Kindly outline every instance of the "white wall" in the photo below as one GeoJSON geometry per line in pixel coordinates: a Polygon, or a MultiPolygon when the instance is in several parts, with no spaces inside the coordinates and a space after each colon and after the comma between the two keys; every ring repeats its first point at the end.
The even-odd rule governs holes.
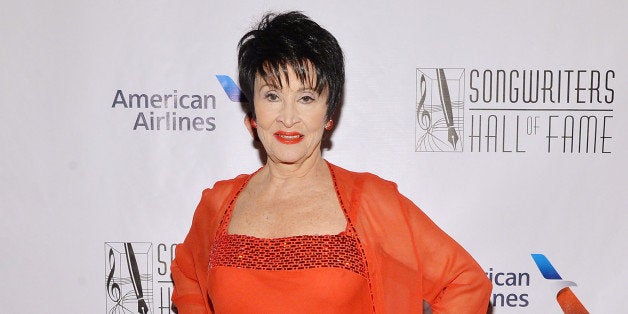
{"type": "MultiPolygon", "coordinates": [[[[0,82],[2,117],[0,124],[0,176],[1,222],[0,273],[2,277],[0,309],[8,313],[62,313],[107,312],[113,304],[106,282],[112,266],[107,254],[112,248],[117,259],[115,278],[128,276],[120,266],[122,242],[133,242],[143,276],[144,288],[152,313],[168,313],[168,303],[170,246],[184,238],[201,191],[217,180],[256,170],[262,163],[244,126],[242,109],[228,99],[214,75],[223,74],[236,78],[236,44],[241,35],[267,10],[301,9],[337,36],[345,52],[347,77],[345,104],[325,158],[350,170],[369,171],[398,183],[400,190],[425,210],[439,225],[463,244],[489,273],[528,273],[530,286],[495,286],[494,294],[512,295],[510,304],[495,304],[494,313],[560,313],[551,281],[544,279],[529,254],[544,253],[563,278],[579,285],[571,288],[588,310],[594,313],[619,313],[626,290],[626,197],[627,81],[625,1],[577,1],[485,1],[481,3],[463,1],[335,2],[241,1],[237,2],[193,1],[67,1],[62,4],[45,1],[8,1],[0,12],[0,82]],[[462,101],[457,112],[461,152],[416,152],[416,138],[424,134],[416,119],[420,71],[445,67],[450,90],[462,101]],[[562,74],[562,102],[471,102],[485,70],[500,71],[552,71],[554,94],[562,74]],[[213,95],[216,109],[126,109],[113,103],[118,89],[124,93],[213,95]],[[575,116],[577,134],[580,115],[592,115],[598,119],[596,152],[562,153],[562,138],[551,139],[551,151],[547,152],[547,135],[563,136],[566,115],[575,116]],[[175,112],[179,116],[210,118],[213,131],[132,130],[138,114],[151,115],[175,112]],[[486,152],[486,138],[482,138],[482,152],[471,151],[471,123],[482,117],[483,136],[491,113],[496,116],[498,152],[486,152]],[[589,102],[592,69],[601,73],[600,96],[613,101],[589,102]],[[575,90],[577,71],[581,69],[581,91],[575,90]],[[537,124],[527,135],[528,117],[537,124]],[[515,149],[518,131],[520,153],[501,151],[515,149]],[[569,91],[566,86],[568,70],[573,70],[569,91]],[[461,80],[454,80],[449,73],[463,73],[461,80]],[[472,78],[472,69],[479,70],[480,75],[472,78]]],[[[443,117],[437,92],[429,101],[434,119],[443,117]]],[[[430,92],[436,91],[437,81],[431,81],[430,92]]],[[[129,283],[120,289],[129,293],[129,283]]]]}

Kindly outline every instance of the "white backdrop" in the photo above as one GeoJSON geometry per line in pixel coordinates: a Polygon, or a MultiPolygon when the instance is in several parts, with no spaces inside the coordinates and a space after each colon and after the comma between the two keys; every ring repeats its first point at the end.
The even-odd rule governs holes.
{"type": "Polygon", "coordinates": [[[626,127],[628,82],[626,2],[622,1],[401,1],[394,3],[366,1],[252,1],[195,1],[5,1],[0,12],[0,85],[2,100],[0,172],[1,222],[0,273],[2,277],[0,308],[3,313],[129,313],[138,307],[125,268],[124,242],[133,243],[144,291],[151,313],[169,313],[171,245],[183,240],[202,189],[219,180],[254,171],[262,164],[242,121],[244,115],[238,103],[230,101],[215,76],[224,74],[236,79],[236,41],[268,10],[302,10],[337,36],[345,52],[347,77],[345,103],[324,158],[349,170],[372,172],[399,184],[399,189],[472,253],[494,282],[493,313],[559,313],[554,281],[545,280],[529,254],[544,254],[564,279],[577,283],[571,289],[591,313],[621,313],[626,293],[627,236],[626,127]],[[444,68],[453,109],[453,126],[459,137],[455,151],[443,135],[443,103],[439,97],[435,68],[444,68]],[[150,119],[173,114],[197,122],[198,129],[178,130],[150,127],[150,119]],[[208,108],[156,108],[171,95],[207,98],[208,108]],[[123,108],[118,91],[130,102],[129,94],[145,94],[155,100],[156,107],[123,108]],[[524,88],[530,88],[530,73],[541,98],[534,103],[524,102],[524,88]],[[426,109],[435,124],[426,131],[416,119],[418,109],[426,109]],[[594,120],[589,130],[589,151],[585,151],[586,130],[581,123],[594,120]],[[426,98],[421,108],[421,74],[426,80],[426,98]],[[504,281],[512,276],[530,279],[520,282],[504,281]],[[124,296],[115,297],[114,281],[124,296]],[[433,145],[418,145],[427,136],[433,145]]]}

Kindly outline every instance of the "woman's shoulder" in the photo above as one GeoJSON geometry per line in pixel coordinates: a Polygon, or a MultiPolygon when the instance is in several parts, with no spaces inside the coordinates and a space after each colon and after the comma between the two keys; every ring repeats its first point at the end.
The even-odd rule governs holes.
{"type": "Polygon", "coordinates": [[[215,182],[212,187],[206,188],[202,191],[203,198],[208,197],[214,198],[218,195],[223,194],[229,194],[235,190],[241,188],[249,179],[253,175],[249,174],[240,174],[233,178],[220,180],[215,182]]]}
{"type": "Polygon", "coordinates": [[[356,187],[370,191],[377,192],[397,192],[397,185],[393,182],[382,178],[375,174],[368,172],[359,172],[351,171],[330,163],[328,163],[335,181],[338,186],[344,188],[351,187],[355,188],[356,187]]]}
{"type": "Polygon", "coordinates": [[[205,189],[202,192],[201,198],[194,215],[196,217],[202,217],[198,220],[207,220],[207,217],[218,217],[218,213],[230,202],[234,199],[238,192],[245,184],[250,176],[246,174],[242,174],[230,179],[216,181],[213,186],[205,189]]]}
{"type": "Polygon", "coordinates": [[[208,191],[212,190],[215,191],[232,188],[234,186],[240,184],[247,181],[251,176],[251,174],[240,174],[235,177],[232,178],[219,180],[214,183],[212,187],[204,189],[206,190],[204,191],[208,191]]]}

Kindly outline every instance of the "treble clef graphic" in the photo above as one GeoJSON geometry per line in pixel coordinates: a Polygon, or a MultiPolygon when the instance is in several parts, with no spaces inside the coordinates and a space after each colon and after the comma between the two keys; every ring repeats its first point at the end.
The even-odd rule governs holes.
{"type": "Polygon", "coordinates": [[[440,68],[437,71],[437,78],[439,89],[439,93],[447,127],[448,127],[448,140],[452,145],[455,151],[459,137],[454,127],[452,108],[452,106],[448,86],[446,77],[445,76],[444,69],[440,68]]]}
{"type": "Polygon", "coordinates": [[[144,299],[139,270],[133,249],[131,243],[124,243],[124,247],[126,255],[128,269],[134,289],[136,297],[138,301],[138,314],[148,314],[149,309],[144,299]]]}
{"type": "Polygon", "coordinates": [[[107,292],[110,299],[117,303],[120,301],[121,294],[119,284],[113,281],[115,272],[115,256],[112,248],[110,247],[108,257],[109,258],[110,270],[107,279],[107,292]]]}
{"type": "Polygon", "coordinates": [[[422,129],[428,131],[431,126],[431,117],[430,113],[426,110],[424,105],[426,96],[426,92],[427,88],[426,83],[425,76],[421,74],[420,84],[421,94],[421,98],[419,104],[417,108],[416,115],[417,121],[422,129]]]}

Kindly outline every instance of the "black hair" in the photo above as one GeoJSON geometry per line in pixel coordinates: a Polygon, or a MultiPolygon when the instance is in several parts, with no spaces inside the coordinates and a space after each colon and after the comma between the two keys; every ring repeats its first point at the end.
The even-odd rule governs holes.
{"type": "Polygon", "coordinates": [[[328,93],[328,106],[326,115],[329,119],[341,102],[344,83],[344,63],[342,51],[335,37],[330,33],[301,12],[293,11],[284,13],[269,13],[265,14],[258,26],[244,35],[238,43],[238,66],[239,82],[241,89],[248,101],[248,114],[255,119],[255,113],[253,99],[255,79],[257,74],[276,83],[281,87],[281,73],[287,78],[288,65],[292,68],[303,85],[307,82],[320,94],[327,89],[328,93]],[[315,82],[312,80],[313,76],[312,70],[315,70],[315,82]]]}

